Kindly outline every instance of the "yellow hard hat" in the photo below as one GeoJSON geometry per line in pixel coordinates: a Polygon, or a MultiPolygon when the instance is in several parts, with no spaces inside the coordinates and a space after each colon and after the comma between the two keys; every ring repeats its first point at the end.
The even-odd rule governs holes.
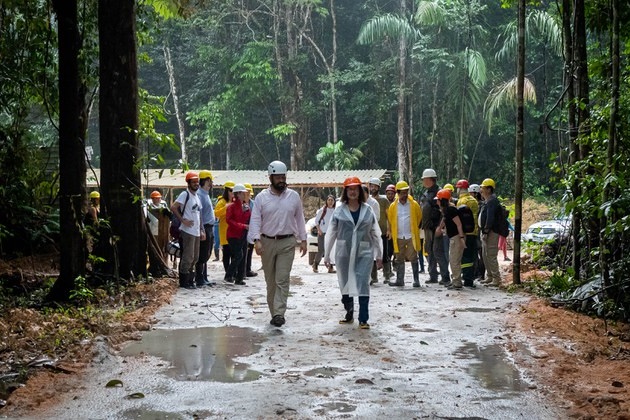
{"type": "Polygon", "coordinates": [[[233,189],[235,185],[235,182],[231,181],[228,181],[224,183],[224,187],[226,188],[233,189]]]}
{"type": "Polygon", "coordinates": [[[243,184],[250,193],[252,197],[254,194],[254,193],[252,185],[249,183],[245,183],[243,184]]]}
{"type": "Polygon", "coordinates": [[[407,182],[405,181],[398,181],[396,185],[396,190],[408,190],[409,188],[409,186],[407,182]]]}
{"type": "Polygon", "coordinates": [[[96,198],[100,198],[100,193],[97,191],[94,191],[90,192],[89,196],[91,199],[96,198]]]}
{"type": "Polygon", "coordinates": [[[210,180],[213,180],[213,177],[210,171],[208,170],[201,170],[199,173],[199,178],[201,179],[210,178],[210,180]]]}
{"type": "Polygon", "coordinates": [[[449,183],[450,184],[445,184],[443,188],[449,190],[451,193],[454,192],[454,187],[453,185],[449,183]]]}
{"type": "Polygon", "coordinates": [[[491,187],[494,189],[496,189],[496,185],[494,180],[490,178],[487,178],[483,180],[481,184],[482,187],[491,187]]]}

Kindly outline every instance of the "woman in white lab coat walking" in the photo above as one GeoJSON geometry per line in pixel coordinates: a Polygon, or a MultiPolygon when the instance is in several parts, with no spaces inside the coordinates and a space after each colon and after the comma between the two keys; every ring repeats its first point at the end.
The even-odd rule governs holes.
{"type": "Polygon", "coordinates": [[[347,315],[339,323],[346,324],[354,322],[354,296],[358,296],[359,304],[359,328],[364,329],[370,329],[368,322],[369,317],[370,275],[373,263],[377,262],[377,268],[382,268],[382,247],[381,232],[374,212],[366,202],[367,198],[361,187],[361,181],[356,177],[349,177],[344,182],[344,187],[341,198],[341,204],[336,207],[326,233],[324,251],[324,263],[328,266],[331,261],[331,251],[336,241],[334,260],[337,268],[337,275],[343,303],[347,315]]]}

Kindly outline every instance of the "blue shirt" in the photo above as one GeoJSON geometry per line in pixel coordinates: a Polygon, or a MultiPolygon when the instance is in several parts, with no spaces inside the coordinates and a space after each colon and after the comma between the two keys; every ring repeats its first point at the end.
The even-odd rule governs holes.
{"type": "Polygon", "coordinates": [[[209,197],[209,193],[202,188],[198,188],[197,194],[201,203],[202,207],[201,217],[203,225],[210,224],[215,224],[215,219],[213,207],[211,201],[209,197]]]}

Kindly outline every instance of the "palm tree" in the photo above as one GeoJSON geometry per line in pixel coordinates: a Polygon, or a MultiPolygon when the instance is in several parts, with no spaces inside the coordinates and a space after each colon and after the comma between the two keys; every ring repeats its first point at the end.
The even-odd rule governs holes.
{"type": "Polygon", "coordinates": [[[357,42],[361,44],[372,44],[385,39],[398,39],[398,58],[399,64],[397,106],[397,145],[398,171],[402,179],[413,180],[411,163],[412,153],[411,140],[407,128],[407,83],[406,71],[408,56],[407,45],[419,38],[419,33],[405,16],[406,11],[405,0],[401,0],[401,16],[388,14],[372,18],[363,25],[360,31],[357,42]]]}
{"type": "MultiPolygon", "coordinates": [[[[475,49],[476,41],[485,35],[485,29],[475,21],[484,8],[474,3],[461,1],[428,0],[419,2],[415,18],[416,23],[427,29],[425,35],[430,32],[432,39],[430,45],[442,52],[439,64],[430,67],[433,80],[446,82],[446,94],[442,93],[446,99],[442,105],[443,109],[456,109],[456,122],[447,125],[455,128],[452,138],[457,139],[456,144],[444,145],[451,153],[446,155],[448,160],[455,150],[455,161],[446,165],[447,173],[452,167],[456,167],[457,174],[446,174],[447,179],[453,176],[463,176],[465,172],[465,159],[469,129],[476,119],[477,112],[482,102],[482,89],[487,79],[486,61],[481,52],[475,49]]],[[[440,126],[434,123],[431,136],[431,153],[440,126]]],[[[434,99],[434,107],[438,106],[438,101],[434,99]]],[[[434,114],[447,114],[434,110],[434,114]]],[[[437,87],[433,95],[439,95],[437,87]]]]}
{"type": "Polygon", "coordinates": [[[324,170],[343,170],[352,169],[356,167],[363,156],[363,154],[359,148],[351,148],[347,150],[344,150],[344,144],[342,140],[339,140],[335,143],[327,142],[326,145],[320,148],[316,156],[317,161],[323,164],[324,170]]]}

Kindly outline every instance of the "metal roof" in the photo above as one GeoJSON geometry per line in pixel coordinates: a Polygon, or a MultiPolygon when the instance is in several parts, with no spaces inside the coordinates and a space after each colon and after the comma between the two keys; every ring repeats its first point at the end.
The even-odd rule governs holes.
{"type": "MultiPolygon", "coordinates": [[[[346,178],[354,176],[365,182],[372,178],[382,179],[387,171],[383,169],[372,169],[370,170],[310,171],[295,171],[289,170],[287,174],[287,183],[292,187],[308,187],[331,188],[341,186],[346,178]]],[[[269,185],[269,178],[266,170],[237,170],[225,171],[212,171],[214,187],[223,186],[228,180],[237,183],[249,183],[256,188],[263,188],[269,185]]],[[[184,178],[185,173],[180,170],[156,169],[150,169],[141,171],[143,188],[184,188],[186,184],[184,178]]],[[[97,188],[96,179],[100,179],[100,169],[94,169],[94,173],[88,169],[87,180],[87,186],[91,188],[97,188]]]]}

